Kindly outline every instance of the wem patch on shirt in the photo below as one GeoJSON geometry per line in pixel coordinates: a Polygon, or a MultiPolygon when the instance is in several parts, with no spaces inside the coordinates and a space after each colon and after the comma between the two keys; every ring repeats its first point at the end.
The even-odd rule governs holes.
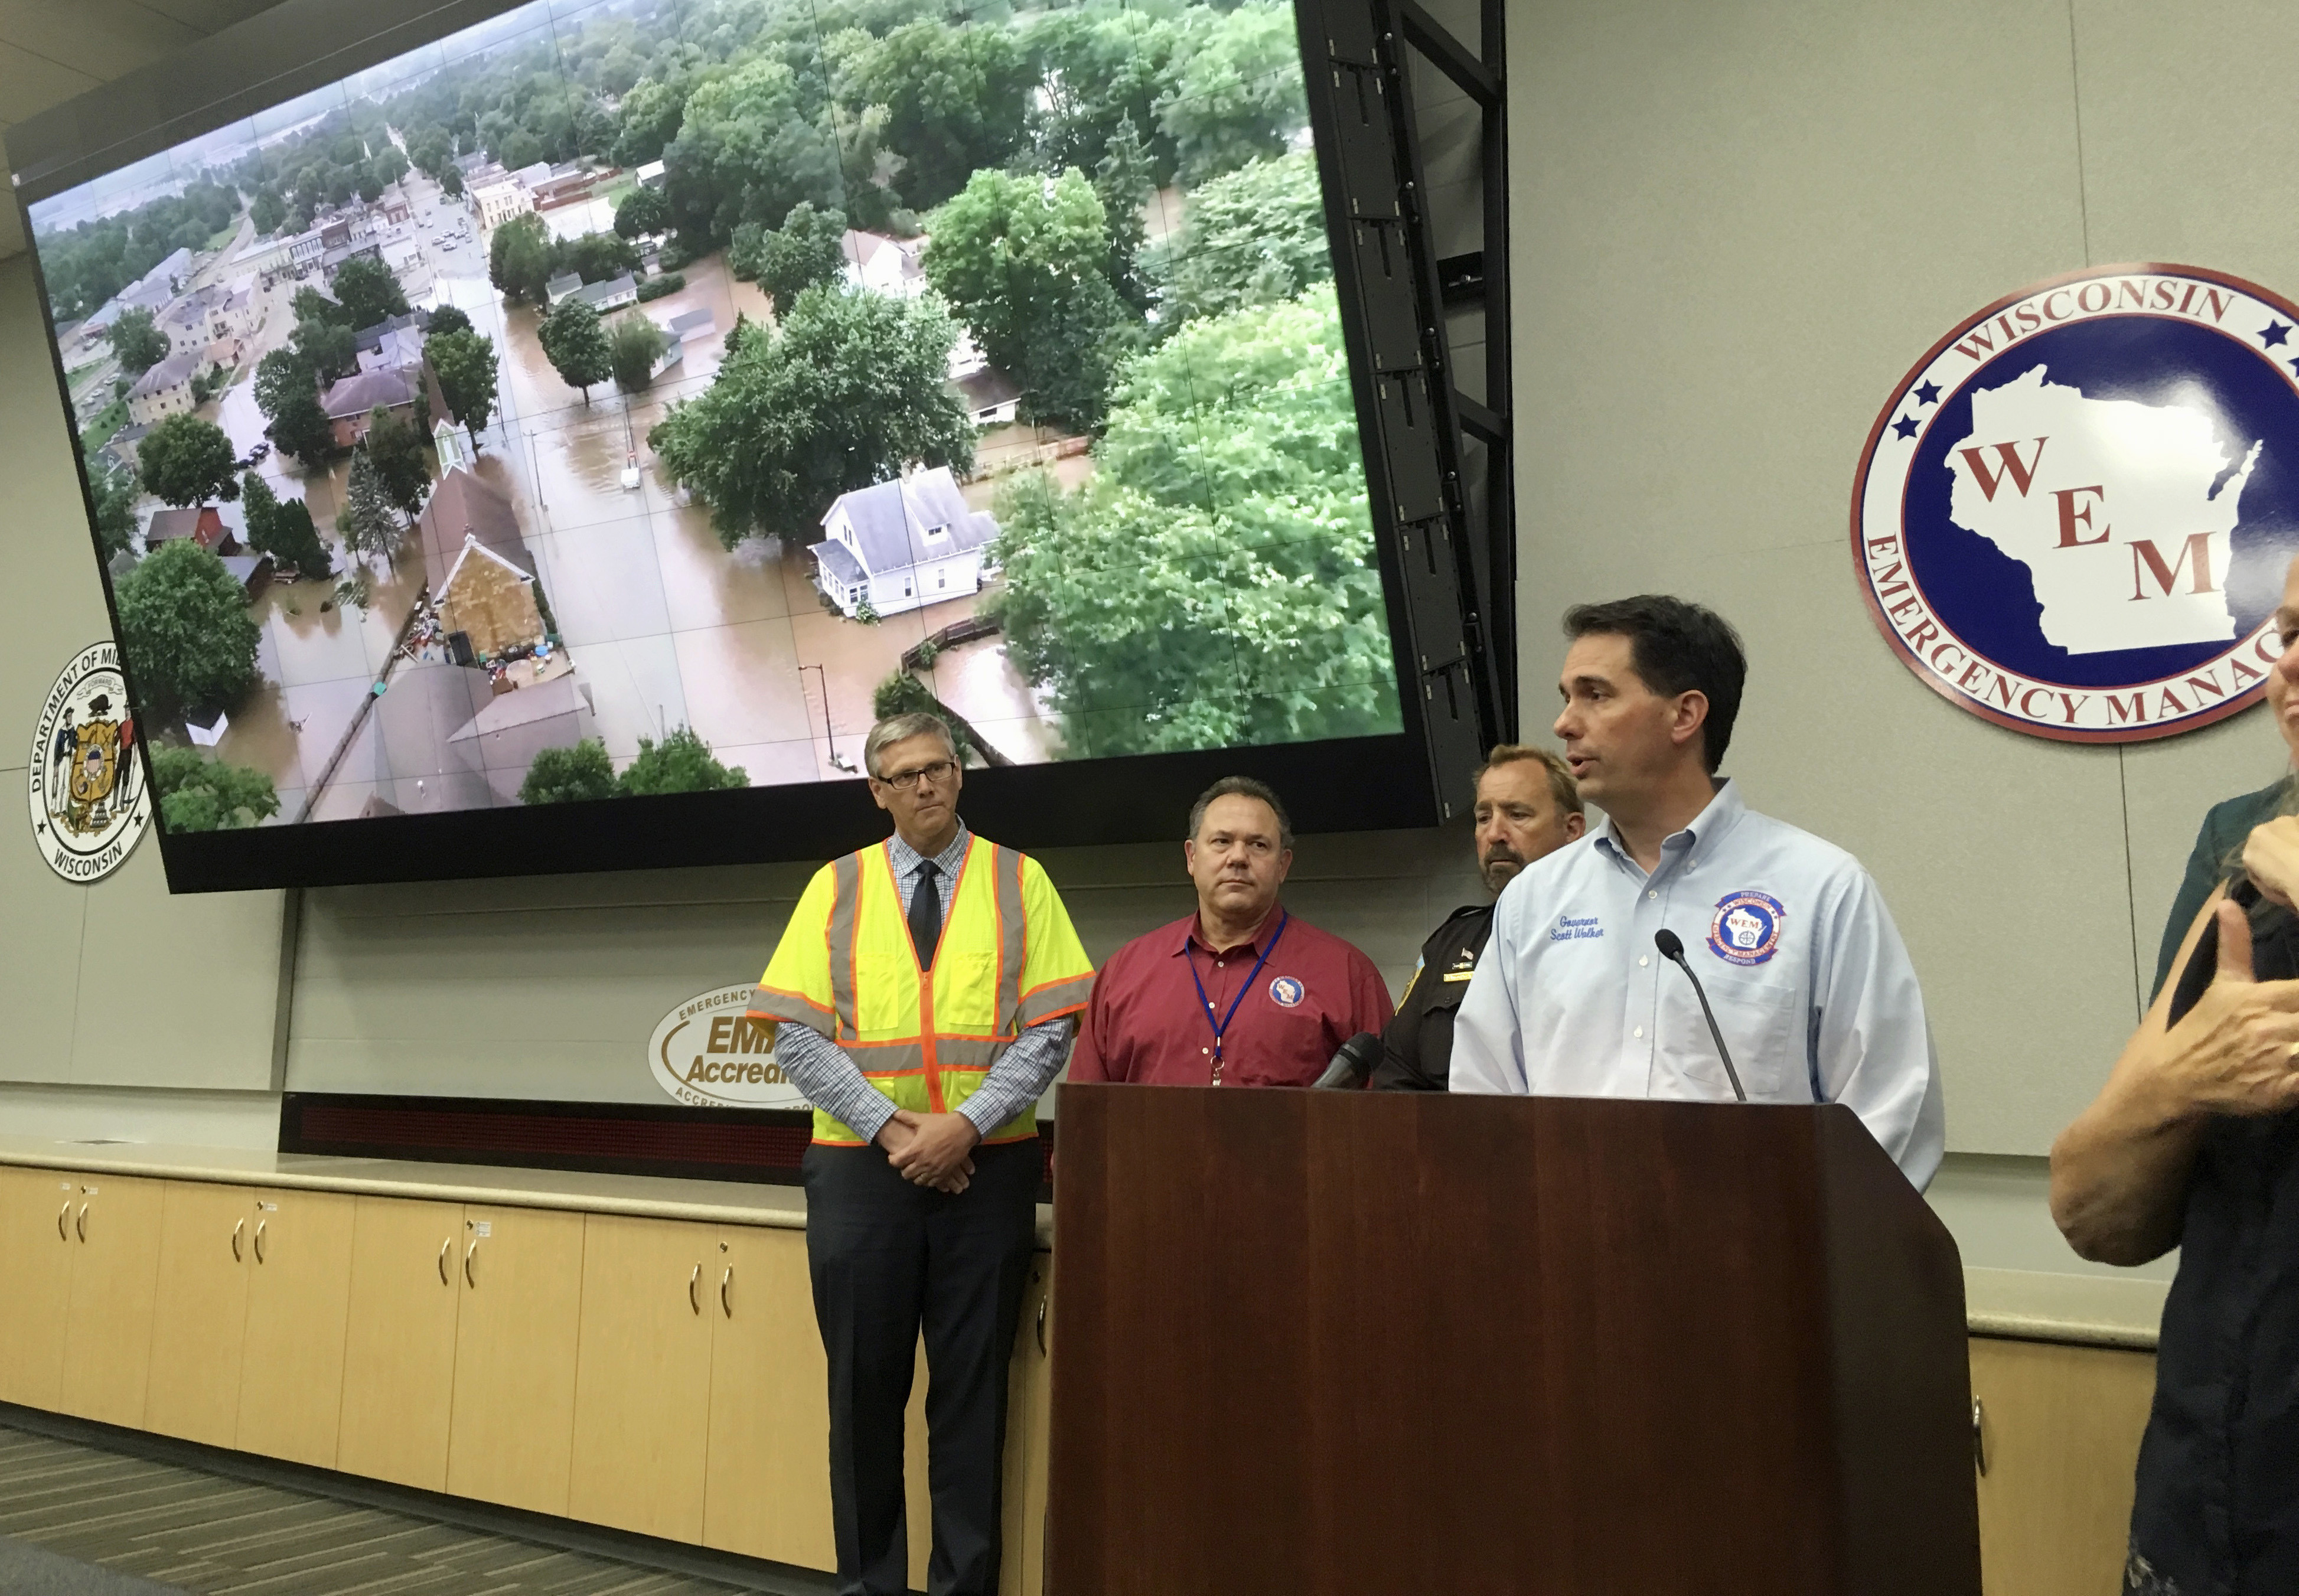
{"type": "Polygon", "coordinates": [[[1744,967],[1766,963],[1777,950],[1786,911],[1777,898],[1753,889],[1735,892],[1718,902],[1706,941],[1712,952],[1729,962],[1744,967]]]}

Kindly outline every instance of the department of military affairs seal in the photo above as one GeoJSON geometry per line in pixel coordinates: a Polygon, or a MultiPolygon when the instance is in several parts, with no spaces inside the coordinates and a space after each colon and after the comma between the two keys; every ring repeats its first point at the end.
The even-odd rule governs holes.
{"type": "Polygon", "coordinates": [[[1876,420],[1858,469],[1852,509],[1852,547],[1868,609],[1898,657],[1929,686],[1964,710],[2019,732],[2067,741],[2124,741],[2170,736],[2212,723],[2254,703],[2280,650],[2271,627],[2286,567],[2299,545],[2299,307],[2256,285],[2193,267],[2135,264],[2087,270],[2024,288],[1960,323],[1910,369],[1876,420]]]}
{"type": "Polygon", "coordinates": [[[67,881],[90,885],[120,867],[151,826],[152,798],[135,749],[137,732],[114,644],[107,641],[83,649],[62,672],[43,702],[29,760],[29,809],[35,839],[49,866],[67,881]]]}
{"type": "Polygon", "coordinates": [[[1706,940],[1710,950],[1719,957],[1737,965],[1752,966],[1768,962],[1777,952],[1787,913],[1779,900],[1762,891],[1749,889],[1733,892],[1717,903],[1706,940]]]}

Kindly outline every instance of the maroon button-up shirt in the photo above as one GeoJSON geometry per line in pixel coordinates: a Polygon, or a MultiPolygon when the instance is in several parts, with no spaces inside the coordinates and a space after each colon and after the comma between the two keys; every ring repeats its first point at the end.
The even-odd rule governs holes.
{"type": "Polygon", "coordinates": [[[1279,909],[1243,945],[1217,950],[1206,942],[1195,914],[1129,942],[1106,963],[1099,974],[1069,1067],[1069,1079],[1174,1085],[1310,1086],[1342,1043],[1358,1031],[1380,1032],[1394,1011],[1385,984],[1370,959],[1350,944],[1279,909]],[[1220,1073],[1216,1080],[1215,1026],[1225,1018],[1220,1073]],[[1254,963],[1267,953],[1257,976],[1254,963]]]}

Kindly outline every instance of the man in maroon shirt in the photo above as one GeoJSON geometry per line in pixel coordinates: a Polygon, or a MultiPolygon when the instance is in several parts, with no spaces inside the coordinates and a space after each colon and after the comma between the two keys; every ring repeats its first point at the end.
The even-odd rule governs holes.
{"type": "Polygon", "coordinates": [[[1372,962],[1352,945],[1290,915],[1278,898],[1292,859],[1291,825],[1275,794],[1257,780],[1231,776],[1215,783],[1194,805],[1183,857],[1199,895],[1196,914],[1127,943],[1103,965],[1068,1069],[1070,1080],[1179,1085],[1308,1086],[1319,1077],[1342,1043],[1359,1031],[1380,1032],[1393,1013],[1387,988],[1372,962]]]}

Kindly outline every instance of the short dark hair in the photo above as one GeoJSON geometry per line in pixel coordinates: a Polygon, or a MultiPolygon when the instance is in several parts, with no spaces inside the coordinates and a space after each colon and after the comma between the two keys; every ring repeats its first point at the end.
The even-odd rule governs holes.
{"type": "Polygon", "coordinates": [[[1188,840],[1197,840],[1206,812],[1213,801],[1225,796],[1242,796],[1263,802],[1271,809],[1279,827],[1281,849],[1291,851],[1294,839],[1289,815],[1275,792],[1266,784],[1251,777],[1230,776],[1216,781],[1197,798],[1190,812],[1188,840]]]}
{"type": "Polygon", "coordinates": [[[1703,730],[1705,766],[1712,775],[1721,768],[1742,698],[1747,666],[1740,638],[1731,624],[1708,608],[1672,596],[1647,594],[1602,603],[1573,606],[1564,616],[1564,631],[1573,640],[1594,634],[1621,635],[1631,639],[1632,667],[1649,690],[1667,698],[1697,690],[1705,695],[1709,705],[1703,730]]]}

